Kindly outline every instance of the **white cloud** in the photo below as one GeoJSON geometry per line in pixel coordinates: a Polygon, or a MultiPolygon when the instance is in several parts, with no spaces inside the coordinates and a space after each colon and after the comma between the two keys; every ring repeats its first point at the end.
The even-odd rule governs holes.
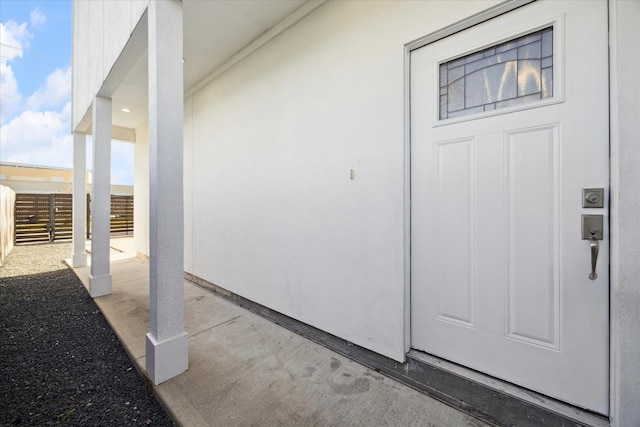
{"type": "Polygon", "coordinates": [[[56,108],[68,102],[71,96],[71,66],[65,70],[57,69],[52,73],[47,76],[45,85],[41,87],[29,97],[28,102],[29,107],[33,109],[50,108],[56,108]]]}
{"type": "Polygon", "coordinates": [[[4,123],[16,110],[22,98],[21,94],[19,93],[17,81],[10,65],[3,61],[0,64],[0,125],[4,123]]]}
{"type": "MultiPolygon", "coordinates": [[[[26,23],[17,24],[14,20],[0,23],[0,95],[1,102],[0,125],[0,157],[2,161],[68,167],[72,164],[73,137],[70,132],[70,98],[71,76],[70,67],[64,70],[57,69],[49,75],[44,85],[28,98],[28,103],[24,102],[18,86],[19,76],[16,76],[11,63],[23,57],[24,50],[28,48],[32,36],[26,23]],[[35,111],[41,109],[47,111],[35,111]]],[[[43,25],[47,18],[37,9],[31,13],[31,26],[43,25]]]]}
{"type": "Polygon", "coordinates": [[[16,110],[23,97],[19,92],[17,80],[9,61],[22,57],[24,48],[27,47],[32,36],[27,29],[27,24],[23,23],[19,25],[15,22],[10,20],[5,23],[0,23],[0,124],[3,124],[16,110]]]}
{"type": "Polygon", "coordinates": [[[23,49],[29,47],[29,41],[32,37],[27,28],[27,23],[17,24],[14,20],[10,20],[3,23],[0,21],[0,44],[0,60],[4,62],[7,61],[12,60],[17,57],[22,57],[23,49]]]}
{"type": "Polygon", "coordinates": [[[37,8],[30,12],[30,20],[31,26],[36,27],[40,26],[46,22],[46,16],[37,8]]]}
{"type": "MultiPolygon", "coordinates": [[[[12,20],[0,24],[0,88],[1,108],[0,117],[0,160],[10,162],[65,167],[71,167],[73,156],[73,137],[71,133],[71,67],[56,69],[48,75],[41,87],[29,96],[20,94],[18,83],[20,76],[16,77],[10,62],[22,58],[24,49],[28,48],[33,35],[27,30],[44,24],[47,18],[36,8],[31,14],[30,28],[25,22],[19,25],[12,20]]],[[[114,141],[112,145],[112,173],[117,183],[133,183],[133,145],[114,141]]],[[[87,167],[91,168],[91,139],[89,136],[87,147],[87,167]]]]}
{"type": "Polygon", "coordinates": [[[73,138],[70,133],[69,110],[70,102],[60,111],[49,111],[39,112],[31,110],[25,111],[0,128],[0,149],[3,161],[65,167],[71,167],[72,163],[73,138]]]}

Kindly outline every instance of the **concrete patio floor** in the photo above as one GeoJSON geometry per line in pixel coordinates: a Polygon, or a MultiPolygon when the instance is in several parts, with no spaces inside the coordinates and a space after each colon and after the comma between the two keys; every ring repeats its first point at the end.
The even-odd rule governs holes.
{"type": "MultiPolygon", "coordinates": [[[[274,426],[485,426],[482,422],[338,354],[213,294],[185,280],[185,329],[189,338],[189,371],[154,387],[155,393],[177,422],[184,426],[242,426],[249,425],[274,426]]],[[[147,262],[134,256],[132,238],[113,238],[111,252],[112,294],[94,300],[145,377],[145,335],[149,330],[149,271],[147,262]]],[[[73,269],[84,285],[88,287],[89,266],[73,269]]]]}

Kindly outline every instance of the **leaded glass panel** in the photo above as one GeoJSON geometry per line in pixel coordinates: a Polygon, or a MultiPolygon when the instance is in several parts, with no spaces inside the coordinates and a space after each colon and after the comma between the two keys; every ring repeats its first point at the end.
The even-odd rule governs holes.
{"type": "Polygon", "coordinates": [[[532,102],[553,96],[553,27],[544,29],[441,64],[439,72],[440,102],[440,119],[445,119],[532,102]]]}

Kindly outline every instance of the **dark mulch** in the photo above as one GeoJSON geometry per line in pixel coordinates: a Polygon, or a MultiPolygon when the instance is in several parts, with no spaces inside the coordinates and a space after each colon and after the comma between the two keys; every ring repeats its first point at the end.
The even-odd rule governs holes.
{"type": "Polygon", "coordinates": [[[70,255],[71,245],[16,246],[0,268],[0,426],[72,425],[77,426],[120,426],[131,425],[174,426],[173,422],[158,402],[97,307],[73,272],[62,264],[62,254],[70,255]]]}

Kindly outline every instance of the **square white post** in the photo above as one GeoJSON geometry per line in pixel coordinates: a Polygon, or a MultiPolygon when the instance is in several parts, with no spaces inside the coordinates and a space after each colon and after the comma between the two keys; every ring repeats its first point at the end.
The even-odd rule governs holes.
{"type": "Polygon", "coordinates": [[[111,168],[111,131],[112,103],[110,98],[96,96],[93,105],[93,173],[91,207],[91,272],[89,277],[90,281],[90,294],[93,298],[110,294],[112,287],[112,278],[110,272],[110,242],[111,168]]]}
{"type": "Polygon", "coordinates": [[[73,251],[71,259],[72,267],[82,267],[87,265],[87,256],[85,244],[86,240],[86,138],[85,134],[75,132],[73,135],[73,188],[72,211],[72,225],[73,251]]]}
{"type": "Polygon", "coordinates": [[[146,347],[146,368],[151,381],[157,385],[187,370],[188,366],[188,347],[187,336],[184,330],[184,298],[183,161],[183,65],[182,61],[183,31],[182,2],[177,0],[150,2],[148,8],[149,103],[150,243],[150,321],[151,331],[147,334],[146,347]]]}

